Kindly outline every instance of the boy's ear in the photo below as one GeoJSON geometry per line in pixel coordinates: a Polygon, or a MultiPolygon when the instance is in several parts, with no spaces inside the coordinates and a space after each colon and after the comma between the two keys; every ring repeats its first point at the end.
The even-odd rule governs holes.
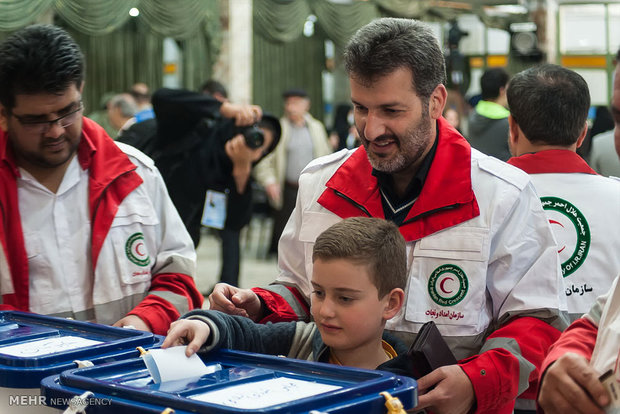
{"type": "Polygon", "coordinates": [[[404,299],[405,295],[403,289],[399,288],[395,288],[387,294],[387,300],[385,308],[383,314],[383,319],[388,320],[392,318],[399,312],[402,307],[404,303],[404,299]]]}

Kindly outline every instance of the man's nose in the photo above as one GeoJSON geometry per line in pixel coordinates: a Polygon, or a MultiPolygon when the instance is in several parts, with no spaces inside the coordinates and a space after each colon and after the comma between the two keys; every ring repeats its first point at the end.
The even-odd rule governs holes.
{"type": "Polygon", "coordinates": [[[385,125],[382,119],[374,113],[369,111],[365,118],[365,122],[363,131],[365,136],[367,140],[371,141],[385,134],[386,132],[385,125]]]}
{"type": "Polygon", "coordinates": [[[56,122],[51,123],[45,135],[48,137],[58,137],[65,133],[66,126],[65,128],[61,124],[61,120],[57,120],[56,122]]]}

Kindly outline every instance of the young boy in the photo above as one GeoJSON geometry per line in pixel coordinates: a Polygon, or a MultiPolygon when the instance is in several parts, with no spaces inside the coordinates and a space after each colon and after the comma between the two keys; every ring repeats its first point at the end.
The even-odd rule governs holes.
{"type": "Polygon", "coordinates": [[[197,351],[208,351],[220,347],[337,364],[369,369],[382,369],[383,363],[395,371],[394,362],[385,364],[406,349],[403,344],[393,338],[386,339],[383,332],[386,321],[396,315],[402,307],[407,276],[405,242],[394,224],[383,219],[356,217],[341,221],[326,230],[317,238],[313,250],[313,265],[311,303],[311,313],[315,322],[289,322],[257,324],[244,317],[228,315],[217,311],[194,310],[172,324],[162,347],[187,344],[186,354],[190,356],[197,351]]]}

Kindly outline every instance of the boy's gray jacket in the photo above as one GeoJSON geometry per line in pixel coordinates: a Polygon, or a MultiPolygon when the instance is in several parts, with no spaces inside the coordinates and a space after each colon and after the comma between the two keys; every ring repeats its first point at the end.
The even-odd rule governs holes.
{"type": "MultiPolygon", "coordinates": [[[[206,352],[219,348],[226,348],[244,351],[276,355],[284,355],[290,358],[312,361],[327,362],[329,355],[328,348],[323,342],[315,322],[286,322],[258,324],[247,318],[239,316],[228,315],[218,311],[202,310],[195,310],[185,314],[183,318],[200,320],[209,325],[211,332],[207,340],[200,350],[206,352]]],[[[400,355],[406,352],[406,346],[401,342],[384,334],[384,338],[395,350],[400,355]]]]}

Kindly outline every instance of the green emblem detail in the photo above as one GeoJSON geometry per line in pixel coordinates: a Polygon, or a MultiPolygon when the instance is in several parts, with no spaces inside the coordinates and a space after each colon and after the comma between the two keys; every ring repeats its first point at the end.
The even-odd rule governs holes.
{"type": "Polygon", "coordinates": [[[429,279],[428,286],[428,291],[431,298],[434,302],[441,306],[452,306],[460,302],[466,296],[468,289],[468,280],[464,271],[459,267],[453,264],[445,264],[436,268],[432,273],[429,279]]]}
{"type": "Polygon", "coordinates": [[[147,251],[144,242],[144,236],[142,232],[138,232],[131,235],[128,239],[125,246],[125,252],[128,259],[133,263],[139,266],[146,267],[150,262],[150,258],[147,251]]]}
{"type": "MultiPolygon", "coordinates": [[[[540,197],[544,210],[557,212],[562,216],[568,218],[574,227],[576,235],[576,241],[574,249],[570,257],[561,264],[562,273],[565,278],[575,272],[583,263],[587,256],[591,242],[591,237],[588,223],[584,215],[571,203],[558,197],[540,197]]],[[[562,227],[565,227],[561,222],[550,219],[552,225],[556,224],[562,227]]],[[[567,246],[560,246],[560,254],[567,246]]],[[[553,232],[557,236],[557,232],[553,232]]],[[[556,237],[559,241],[560,237],[556,237]]]]}

